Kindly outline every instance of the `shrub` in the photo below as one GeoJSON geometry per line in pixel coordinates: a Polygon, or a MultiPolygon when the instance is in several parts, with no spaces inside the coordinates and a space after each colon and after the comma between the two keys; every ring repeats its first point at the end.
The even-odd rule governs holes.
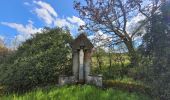
{"type": "Polygon", "coordinates": [[[146,28],[146,33],[143,37],[143,43],[141,46],[141,50],[144,57],[149,58],[151,63],[147,65],[147,69],[145,72],[147,77],[145,79],[146,84],[147,84],[151,85],[153,90],[152,95],[157,98],[155,99],[166,100],[170,100],[170,58],[170,18],[169,20],[170,11],[169,6],[170,8],[170,1],[166,0],[168,1],[163,2],[163,3],[159,10],[161,12],[159,13],[153,14],[149,22],[147,23],[149,23],[146,28]]]}
{"type": "Polygon", "coordinates": [[[0,82],[7,87],[8,90],[17,91],[23,91],[41,85],[56,83],[59,74],[69,73],[68,70],[71,66],[71,55],[70,57],[71,52],[69,44],[72,40],[72,37],[65,31],[59,28],[54,28],[56,29],[44,29],[42,33],[38,33],[30,39],[23,43],[14,54],[10,56],[6,62],[2,64],[0,64],[0,82]]]}

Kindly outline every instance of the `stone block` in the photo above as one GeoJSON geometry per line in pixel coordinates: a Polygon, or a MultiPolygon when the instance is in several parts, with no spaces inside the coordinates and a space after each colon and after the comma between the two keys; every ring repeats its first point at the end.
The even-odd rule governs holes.
{"type": "Polygon", "coordinates": [[[61,86],[69,84],[72,84],[76,82],[77,81],[75,77],[76,76],[71,76],[61,75],[59,76],[59,80],[58,84],[61,86]]]}
{"type": "Polygon", "coordinates": [[[88,84],[92,84],[97,86],[102,87],[102,75],[89,75],[87,78],[86,83],[88,84]]]}

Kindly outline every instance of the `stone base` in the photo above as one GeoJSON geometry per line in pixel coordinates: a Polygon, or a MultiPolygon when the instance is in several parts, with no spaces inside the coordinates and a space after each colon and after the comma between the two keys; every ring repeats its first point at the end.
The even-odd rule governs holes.
{"type": "MultiPolygon", "coordinates": [[[[81,84],[83,83],[84,85],[84,82],[78,81],[76,80],[75,76],[71,76],[61,75],[59,77],[59,85],[61,86],[69,84],[78,84],[76,83],[81,84]]],[[[91,75],[87,76],[87,79],[85,81],[85,85],[87,83],[88,84],[92,84],[97,86],[102,87],[102,75],[98,75],[94,76],[95,75],[91,75]]]]}
{"type": "Polygon", "coordinates": [[[71,76],[61,75],[59,76],[59,80],[58,84],[61,86],[68,84],[72,84],[76,82],[77,81],[75,77],[76,76],[71,76]]]}
{"type": "Polygon", "coordinates": [[[87,83],[88,84],[92,84],[97,86],[102,87],[102,75],[95,75],[97,76],[93,75],[89,75],[87,78],[86,84],[87,83]]]}

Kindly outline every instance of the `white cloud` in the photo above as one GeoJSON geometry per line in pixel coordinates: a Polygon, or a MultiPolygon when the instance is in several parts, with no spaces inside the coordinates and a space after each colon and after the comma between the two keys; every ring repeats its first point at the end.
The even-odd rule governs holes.
{"type": "Polygon", "coordinates": [[[26,25],[15,23],[5,22],[1,22],[2,25],[5,25],[12,28],[17,30],[18,34],[16,37],[17,37],[18,41],[24,41],[32,36],[30,35],[33,34],[34,34],[38,32],[42,32],[41,31],[42,28],[37,28],[33,26],[33,22],[30,20],[27,21],[30,22],[26,25]]]}
{"type": "Polygon", "coordinates": [[[108,43],[111,43],[108,41],[112,41],[112,39],[110,35],[106,34],[105,34],[100,30],[98,31],[94,34],[87,37],[93,42],[91,43],[93,43],[95,48],[99,47],[106,51],[106,52],[110,49],[107,47],[108,43]]]}
{"type": "Polygon", "coordinates": [[[88,36],[89,39],[92,40],[93,44],[95,44],[95,48],[96,47],[100,46],[103,47],[109,43],[109,41],[112,41],[111,35],[107,34],[104,34],[100,29],[99,31],[92,35],[88,36]]]}
{"type": "Polygon", "coordinates": [[[67,27],[71,28],[71,24],[65,19],[63,19],[57,18],[54,23],[54,25],[59,27],[63,27],[67,26],[67,27]]]}
{"type": "Polygon", "coordinates": [[[51,7],[51,5],[45,2],[39,1],[34,1],[34,3],[38,5],[39,7],[40,5],[40,8],[47,10],[49,13],[55,17],[57,17],[57,13],[55,11],[53,7],[51,7]]]}
{"type": "MultiPolygon", "coordinates": [[[[146,17],[143,15],[139,13],[138,15],[134,17],[129,21],[127,23],[127,31],[131,36],[131,32],[132,34],[135,30],[136,29],[141,25],[140,21],[144,20],[146,17]]],[[[134,40],[132,41],[137,41],[141,40],[143,34],[140,35],[142,36],[137,36],[137,35],[132,38],[134,40]]],[[[145,33],[145,31],[142,27],[140,31],[144,31],[141,33],[145,33]]]]}
{"type": "Polygon", "coordinates": [[[32,22],[30,22],[30,19],[28,24],[24,26],[23,24],[14,23],[6,22],[1,22],[1,24],[2,24],[15,29],[20,33],[29,34],[34,34],[41,31],[41,28],[36,28],[34,27],[32,22]]]}
{"type": "Polygon", "coordinates": [[[37,8],[36,7],[35,12],[39,18],[40,18],[48,25],[52,24],[54,20],[54,19],[49,13],[46,9],[37,8]]]}
{"type": "Polygon", "coordinates": [[[34,4],[36,4],[34,10],[34,11],[38,17],[42,19],[47,25],[55,27],[55,26],[62,27],[67,27],[71,30],[75,30],[75,29],[77,30],[80,25],[85,25],[85,22],[83,21],[79,18],[75,16],[63,18],[59,18],[56,11],[54,9],[51,5],[45,2],[41,1],[34,1],[34,4]]]}
{"type": "Polygon", "coordinates": [[[134,30],[135,29],[141,24],[139,22],[145,19],[145,16],[141,14],[138,14],[138,15],[134,17],[129,21],[128,20],[126,27],[127,25],[127,31],[130,33],[132,33],[134,30]]]}
{"type": "Polygon", "coordinates": [[[24,6],[25,5],[29,6],[31,4],[28,2],[24,2],[24,6]]]}
{"type": "Polygon", "coordinates": [[[34,1],[35,5],[36,3],[36,9],[35,7],[34,11],[37,15],[37,16],[43,20],[43,22],[44,20],[46,24],[49,25],[53,24],[53,22],[54,22],[56,17],[58,16],[53,7],[51,7],[51,5],[45,2],[39,1],[34,1]]]}
{"type": "Polygon", "coordinates": [[[75,16],[72,16],[72,18],[68,17],[67,20],[74,24],[77,24],[78,26],[85,25],[85,22],[79,18],[75,16]]]}

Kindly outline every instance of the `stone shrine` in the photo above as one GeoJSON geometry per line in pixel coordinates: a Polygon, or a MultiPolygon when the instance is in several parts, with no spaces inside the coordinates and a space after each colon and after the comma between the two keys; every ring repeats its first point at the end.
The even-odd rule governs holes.
{"type": "Polygon", "coordinates": [[[70,84],[78,83],[79,84],[85,84],[85,83],[89,84],[93,84],[98,86],[102,86],[102,76],[100,75],[94,76],[90,75],[91,55],[92,55],[93,45],[84,33],[81,34],[70,44],[72,49],[72,54],[73,64],[72,68],[73,76],[60,75],[59,78],[59,85],[70,84]]]}

